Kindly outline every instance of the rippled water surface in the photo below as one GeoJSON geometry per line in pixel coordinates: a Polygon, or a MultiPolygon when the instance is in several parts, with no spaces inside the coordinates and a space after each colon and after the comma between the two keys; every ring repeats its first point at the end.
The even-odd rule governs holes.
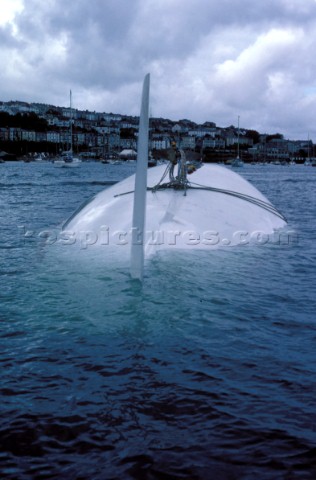
{"type": "Polygon", "coordinates": [[[289,240],[245,247],[225,248],[210,252],[157,256],[147,263],[143,288],[131,281],[125,264],[106,264],[93,248],[82,250],[79,256],[58,250],[47,241],[48,237],[84,200],[133,172],[133,166],[113,166],[87,162],[76,169],[58,169],[48,163],[7,163],[0,165],[0,279],[1,363],[0,478],[25,480],[30,479],[190,479],[316,479],[316,409],[315,228],[315,197],[316,169],[311,167],[246,166],[239,172],[261,190],[288,219],[289,240]]]}

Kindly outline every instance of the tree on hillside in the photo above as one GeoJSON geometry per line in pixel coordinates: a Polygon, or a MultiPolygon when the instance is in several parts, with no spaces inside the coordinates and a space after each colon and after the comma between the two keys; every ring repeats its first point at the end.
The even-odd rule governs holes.
{"type": "Polygon", "coordinates": [[[268,135],[266,139],[267,143],[272,140],[279,139],[283,140],[284,138],[282,134],[278,133],[270,135],[268,135]]]}
{"type": "Polygon", "coordinates": [[[0,127],[2,128],[11,126],[10,125],[10,120],[12,116],[10,115],[6,112],[0,112],[0,127]]]}
{"type": "Polygon", "coordinates": [[[0,127],[9,127],[21,128],[25,130],[31,130],[43,132],[48,130],[48,124],[46,120],[37,116],[34,112],[26,113],[22,114],[18,113],[15,115],[10,115],[5,112],[0,112],[0,127]]]}
{"type": "Polygon", "coordinates": [[[260,133],[255,130],[247,130],[247,137],[248,137],[252,139],[254,144],[255,144],[259,143],[260,139],[260,133]]]}
{"type": "Polygon", "coordinates": [[[129,138],[133,138],[135,137],[135,133],[133,129],[131,128],[121,128],[120,133],[120,137],[125,139],[129,138]]]}

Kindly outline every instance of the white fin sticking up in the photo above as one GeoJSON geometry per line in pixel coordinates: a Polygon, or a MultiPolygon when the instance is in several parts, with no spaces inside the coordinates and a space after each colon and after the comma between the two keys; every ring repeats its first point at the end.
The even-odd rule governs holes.
{"type": "Polygon", "coordinates": [[[150,74],[147,74],[144,79],[142,95],[141,108],[139,124],[139,129],[137,155],[137,163],[135,181],[132,232],[131,258],[130,263],[130,273],[132,278],[142,281],[143,277],[144,263],[144,251],[145,231],[146,209],[147,183],[148,153],[148,141],[149,119],[149,98],[150,74]]]}

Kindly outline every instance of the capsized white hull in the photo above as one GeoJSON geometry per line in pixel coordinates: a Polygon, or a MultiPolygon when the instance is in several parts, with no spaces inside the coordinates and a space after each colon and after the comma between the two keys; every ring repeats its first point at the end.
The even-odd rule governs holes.
{"type": "MultiPolygon", "coordinates": [[[[149,256],[160,250],[187,250],[198,249],[209,250],[223,246],[244,245],[254,242],[268,241],[275,231],[287,225],[284,218],[249,201],[231,194],[190,187],[187,191],[167,188],[155,191],[147,190],[147,196],[145,238],[145,257],[149,256]]],[[[135,182],[135,174],[99,193],[68,220],[64,226],[61,242],[78,245],[82,248],[102,247],[102,251],[106,256],[106,251],[111,255],[129,256],[132,241],[133,194],[135,182]]],[[[203,186],[226,190],[251,197],[270,205],[269,201],[252,185],[242,177],[228,168],[217,165],[204,165],[187,177],[193,187],[203,186]]],[[[162,165],[148,169],[148,187],[153,188],[160,180],[166,167],[162,165]]]]}

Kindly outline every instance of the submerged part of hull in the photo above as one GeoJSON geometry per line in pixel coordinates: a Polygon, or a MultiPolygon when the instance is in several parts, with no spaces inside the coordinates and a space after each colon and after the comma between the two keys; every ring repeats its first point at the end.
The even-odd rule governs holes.
{"type": "MultiPolygon", "coordinates": [[[[161,250],[183,249],[212,249],[224,246],[241,245],[268,238],[272,233],[286,225],[286,221],[259,191],[241,176],[227,168],[216,165],[204,165],[189,176],[188,179],[193,188],[185,190],[168,188],[150,190],[159,183],[166,168],[164,165],[151,168],[148,172],[148,190],[146,196],[146,223],[144,235],[145,257],[161,250]]],[[[130,257],[131,243],[142,239],[141,233],[132,230],[133,203],[135,176],[132,176],[97,194],[90,202],[79,209],[66,223],[63,228],[64,238],[68,239],[70,243],[79,245],[82,249],[91,246],[103,246],[102,251],[130,257]]]]}

